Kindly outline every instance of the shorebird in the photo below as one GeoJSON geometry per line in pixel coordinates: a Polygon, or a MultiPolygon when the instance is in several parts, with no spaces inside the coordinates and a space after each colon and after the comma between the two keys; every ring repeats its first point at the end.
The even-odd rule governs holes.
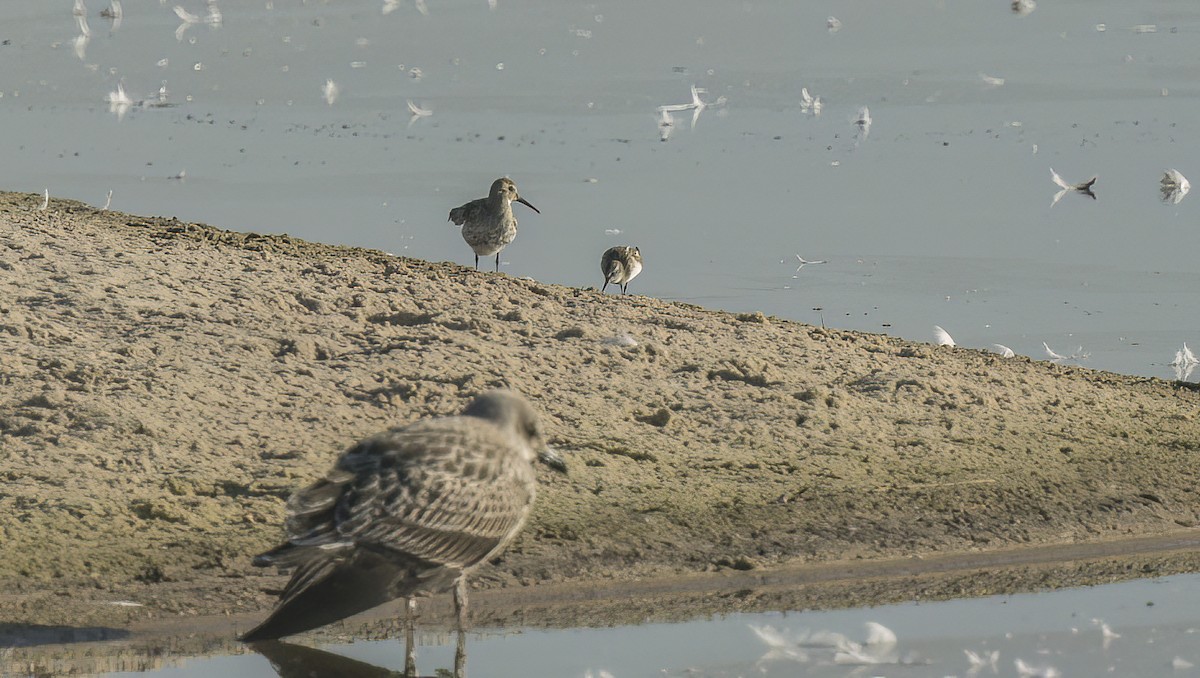
{"type": "Polygon", "coordinates": [[[449,214],[449,220],[462,227],[462,236],[475,253],[475,267],[478,271],[479,256],[496,255],[495,266],[498,273],[499,265],[499,252],[516,238],[517,222],[511,210],[511,203],[515,201],[523,204],[540,214],[540,210],[519,196],[514,182],[505,176],[492,182],[488,197],[476,199],[451,210],[449,214]]]}
{"type": "Polygon", "coordinates": [[[639,248],[626,246],[615,246],[605,251],[601,260],[601,269],[605,279],[602,289],[602,294],[610,282],[621,287],[622,294],[626,293],[628,283],[642,271],[642,258],[639,248]]]}
{"type": "Polygon", "coordinates": [[[253,565],[295,568],[276,608],[267,619],[241,637],[244,642],[271,640],[317,628],[403,596],[408,599],[409,620],[417,597],[453,589],[459,632],[465,628],[467,600],[466,579],[478,565],[494,557],[516,536],[530,514],[536,490],[534,459],[565,473],[563,458],[546,445],[535,413],[525,399],[510,391],[498,390],[479,396],[458,416],[422,420],[369,437],[347,450],[323,479],[292,495],[288,503],[285,543],[254,558],[253,565]]]}

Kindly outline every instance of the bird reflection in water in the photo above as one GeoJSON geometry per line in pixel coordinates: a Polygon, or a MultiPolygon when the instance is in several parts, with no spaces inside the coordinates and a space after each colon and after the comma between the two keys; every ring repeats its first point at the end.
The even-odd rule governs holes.
{"type": "MultiPolygon", "coordinates": [[[[274,640],[256,642],[248,645],[266,659],[280,678],[308,678],[334,676],[341,678],[419,678],[415,664],[413,626],[410,622],[406,627],[406,650],[405,667],[403,671],[395,671],[323,650],[274,640]]],[[[457,635],[457,646],[453,671],[440,668],[429,678],[466,678],[466,650],[464,634],[460,631],[457,635]]]]}

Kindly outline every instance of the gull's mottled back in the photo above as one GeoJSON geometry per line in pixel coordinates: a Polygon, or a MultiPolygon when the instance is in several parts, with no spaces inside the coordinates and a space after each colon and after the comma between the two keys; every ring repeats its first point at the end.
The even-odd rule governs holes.
{"type": "Polygon", "coordinates": [[[294,494],[288,502],[285,543],[255,558],[254,565],[296,568],[272,616],[242,638],[249,641],[278,638],[325,625],[396,598],[435,593],[454,588],[461,616],[465,607],[464,579],[475,567],[503,549],[521,529],[531,511],[537,486],[532,462],[539,457],[563,471],[562,461],[545,446],[536,415],[525,400],[510,391],[493,391],[474,400],[460,416],[424,420],[369,437],[347,450],[325,478],[294,494]]]}

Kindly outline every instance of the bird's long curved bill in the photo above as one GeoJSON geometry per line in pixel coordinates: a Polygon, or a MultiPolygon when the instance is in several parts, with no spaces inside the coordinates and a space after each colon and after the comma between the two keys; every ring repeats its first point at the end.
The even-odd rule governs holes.
{"type": "Polygon", "coordinates": [[[556,471],[567,474],[567,464],[561,454],[552,448],[547,446],[538,453],[538,460],[556,471]]]}
{"type": "Polygon", "coordinates": [[[518,197],[515,202],[519,202],[534,210],[536,212],[540,214],[540,210],[539,210],[529,202],[522,198],[518,197]]]}

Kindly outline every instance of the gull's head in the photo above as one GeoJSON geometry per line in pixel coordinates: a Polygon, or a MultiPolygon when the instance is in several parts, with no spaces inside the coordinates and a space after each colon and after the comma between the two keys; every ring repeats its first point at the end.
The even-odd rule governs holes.
{"type": "Polygon", "coordinates": [[[476,417],[487,420],[512,435],[523,444],[519,446],[520,452],[527,462],[532,463],[535,459],[562,473],[566,473],[567,467],[563,457],[547,444],[538,418],[531,405],[522,397],[513,391],[505,390],[494,390],[479,396],[464,410],[463,415],[476,417]]]}

